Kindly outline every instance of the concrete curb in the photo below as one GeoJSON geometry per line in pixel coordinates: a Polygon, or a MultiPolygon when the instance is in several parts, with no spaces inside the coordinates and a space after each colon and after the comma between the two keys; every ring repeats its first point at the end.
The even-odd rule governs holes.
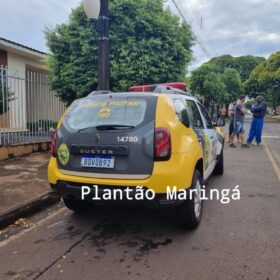
{"type": "Polygon", "coordinates": [[[31,200],[22,203],[17,205],[17,206],[10,208],[0,212],[0,230],[8,226],[16,221],[21,218],[27,217],[46,208],[47,207],[52,205],[56,203],[60,200],[60,196],[56,193],[52,192],[48,192],[34,198],[31,200]]]}
{"type": "Polygon", "coordinates": [[[275,123],[280,122],[280,119],[276,118],[268,118],[267,117],[266,122],[271,123],[275,123]]]}

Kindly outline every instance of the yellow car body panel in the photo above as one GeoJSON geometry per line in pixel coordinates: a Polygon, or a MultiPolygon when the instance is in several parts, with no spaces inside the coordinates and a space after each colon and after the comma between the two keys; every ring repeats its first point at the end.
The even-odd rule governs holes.
{"type": "MultiPolygon", "coordinates": [[[[156,128],[161,127],[169,129],[171,137],[172,149],[171,158],[167,161],[155,161],[152,174],[147,179],[109,179],[91,178],[80,176],[75,176],[63,173],[59,168],[55,157],[51,157],[48,168],[48,174],[49,184],[56,185],[58,181],[63,181],[83,184],[88,185],[123,186],[142,186],[151,189],[157,194],[166,193],[168,185],[170,188],[175,186],[179,189],[188,189],[191,185],[193,176],[196,165],[198,161],[203,159],[203,153],[202,148],[194,131],[190,128],[186,128],[179,120],[174,110],[174,106],[170,97],[163,94],[158,97],[156,112],[156,128]]],[[[58,129],[63,121],[63,117],[58,125],[58,129]]]]}
{"type": "Polygon", "coordinates": [[[224,139],[225,135],[223,129],[220,127],[216,127],[216,130],[224,139]]]}

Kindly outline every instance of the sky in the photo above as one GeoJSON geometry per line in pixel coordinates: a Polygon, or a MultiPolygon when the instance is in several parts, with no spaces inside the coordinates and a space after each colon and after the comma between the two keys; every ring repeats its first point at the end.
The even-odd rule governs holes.
{"type": "MultiPolygon", "coordinates": [[[[177,7],[184,16],[185,20],[189,22],[197,38],[197,42],[193,49],[194,60],[191,65],[190,70],[195,68],[207,61],[212,57],[227,54],[235,56],[247,55],[268,56],[273,53],[280,50],[280,0],[180,0],[167,0],[167,3],[173,12],[179,14],[173,2],[177,2],[177,7]]],[[[67,21],[68,16],[73,8],[79,4],[81,0],[0,0],[0,9],[1,13],[0,22],[0,37],[20,43],[48,53],[43,32],[46,26],[50,27],[67,21]]]]}

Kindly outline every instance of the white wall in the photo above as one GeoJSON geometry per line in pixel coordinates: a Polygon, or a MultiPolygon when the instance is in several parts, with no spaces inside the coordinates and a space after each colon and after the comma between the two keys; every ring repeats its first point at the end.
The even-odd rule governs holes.
{"type": "Polygon", "coordinates": [[[8,87],[11,92],[14,93],[13,98],[15,99],[10,104],[10,129],[15,130],[22,130],[26,128],[26,98],[25,75],[25,63],[26,63],[25,59],[17,55],[12,54],[8,52],[8,87]]]}
{"type": "Polygon", "coordinates": [[[13,92],[15,100],[10,102],[10,130],[22,130],[26,129],[27,114],[26,107],[27,98],[26,87],[26,65],[41,69],[41,70],[45,70],[43,64],[35,60],[14,53],[8,52],[8,86],[11,92],[13,92]]]}

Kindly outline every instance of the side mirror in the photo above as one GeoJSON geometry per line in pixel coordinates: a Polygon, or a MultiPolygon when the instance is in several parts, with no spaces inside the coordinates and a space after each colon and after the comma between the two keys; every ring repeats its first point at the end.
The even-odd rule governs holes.
{"type": "Polygon", "coordinates": [[[223,127],[227,124],[226,123],[224,118],[219,118],[215,124],[214,122],[214,126],[219,127],[223,127]]]}

